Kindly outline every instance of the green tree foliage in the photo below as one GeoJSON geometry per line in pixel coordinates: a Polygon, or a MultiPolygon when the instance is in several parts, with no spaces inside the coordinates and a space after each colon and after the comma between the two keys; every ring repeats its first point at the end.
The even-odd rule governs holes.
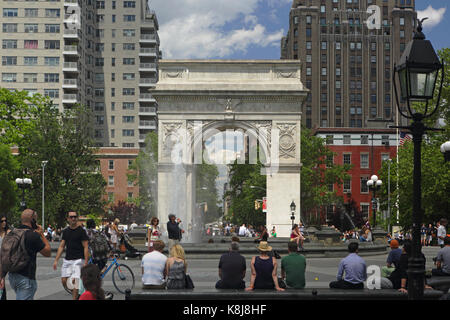
{"type": "Polygon", "coordinates": [[[308,224],[315,223],[324,223],[324,221],[318,221],[314,217],[318,216],[317,213],[325,206],[333,204],[342,205],[343,201],[342,197],[338,196],[335,187],[332,192],[328,189],[330,184],[342,185],[344,179],[350,177],[347,173],[351,167],[350,165],[338,165],[330,160],[334,158],[334,154],[327,146],[324,139],[314,136],[309,129],[302,127],[301,140],[301,159],[302,163],[301,174],[301,203],[302,217],[306,218],[308,224]]]}
{"type": "Polygon", "coordinates": [[[15,207],[17,199],[17,187],[14,180],[18,177],[19,171],[19,165],[17,161],[11,153],[10,148],[6,145],[0,143],[0,212],[6,214],[4,213],[9,213],[11,209],[15,207]]]}
{"type": "Polygon", "coordinates": [[[207,202],[207,210],[206,215],[204,221],[206,223],[216,221],[222,214],[221,210],[220,210],[218,205],[220,202],[218,198],[218,191],[216,185],[216,180],[219,176],[219,172],[217,166],[210,164],[203,163],[196,166],[196,202],[198,203],[207,202]]]}
{"type": "Polygon", "coordinates": [[[157,208],[156,204],[157,198],[157,179],[158,171],[157,167],[158,163],[158,134],[155,132],[151,132],[146,136],[145,143],[145,148],[139,152],[137,157],[130,167],[127,176],[129,181],[139,186],[139,196],[135,198],[134,203],[142,210],[145,217],[149,219],[153,216],[157,216],[157,208]]]}
{"type": "MultiPolygon", "coordinates": [[[[26,127],[20,128],[20,138],[18,142],[19,152],[18,161],[26,173],[33,181],[32,187],[26,194],[27,205],[40,213],[42,209],[42,161],[48,161],[45,170],[45,201],[46,223],[56,224],[60,226],[65,225],[65,215],[68,210],[73,210],[81,214],[102,214],[105,203],[102,199],[104,195],[106,183],[99,170],[99,162],[96,158],[94,146],[89,125],[90,121],[90,112],[81,106],[68,109],[61,113],[52,104],[50,100],[36,98],[34,102],[40,104],[29,107],[33,109],[33,115],[26,127]]],[[[17,96],[22,97],[23,93],[17,91],[17,96]]]]}

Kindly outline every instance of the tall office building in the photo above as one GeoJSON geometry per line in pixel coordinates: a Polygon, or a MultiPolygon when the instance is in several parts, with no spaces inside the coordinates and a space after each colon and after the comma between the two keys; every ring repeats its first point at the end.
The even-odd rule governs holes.
{"type": "Polygon", "coordinates": [[[64,0],[42,1],[20,0],[16,1],[1,1],[2,22],[0,54],[2,58],[2,88],[27,90],[32,94],[37,92],[51,97],[54,103],[62,110],[78,103],[88,106],[93,110],[94,118],[91,130],[98,147],[138,148],[143,145],[145,134],[152,130],[156,130],[156,103],[149,91],[157,83],[157,64],[161,54],[159,49],[158,22],[155,12],[148,8],[147,0],[125,1],[64,0]]]}
{"type": "Polygon", "coordinates": [[[39,93],[51,97],[55,105],[61,110],[73,107],[77,102],[92,109],[94,117],[91,124],[92,134],[99,149],[98,155],[102,172],[107,183],[107,194],[110,199],[114,198],[115,202],[137,196],[139,192],[138,187],[128,182],[126,174],[131,161],[136,158],[147,133],[157,129],[156,110],[156,102],[150,93],[151,89],[155,87],[158,77],[157,65],[161,55],[159,48],[158,21],[155,12],[148,8],[147,0],[123,1],[106,0],[102,1],[86,0],[2,0],[0,4],[2,20],[0,57],[2,57],[1,76],[1,87],[13,90],[27,90],[30,94],[39,93]]]}
{"type": "Polygon", "coordinates": [[[290,13],[289,32],[281,41],[281,59],[300,59],[302,63],[302,82],[311,90],[303,109],[303,123],[309,128],[345,127],[350,128],[384,128],[395,123],[396,109],[395,95],[392,81],[394,65],[399,59],[407,43],[412,39],[417,15],[415,8],[415,0],[294,0],[290,13]],[[366,12],[370,6],[378,10],[366,12]]]}

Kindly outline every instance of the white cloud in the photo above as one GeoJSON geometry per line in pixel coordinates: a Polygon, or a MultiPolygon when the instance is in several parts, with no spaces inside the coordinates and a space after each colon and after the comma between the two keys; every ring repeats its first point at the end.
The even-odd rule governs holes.
{"type": "Polygon", "coordinates": [[[245,53],[250,46],[266,47],[279,45],[280,40],[284,33],[283,29],[272,32],[268,31],[258,20],[256,13],[259,4],[262,0],[156,0],[150,0],[150,8],[156,11],[160,26],[159,33],[164,59],[197,58],[205,58],[216,57],[225,58],[237,52],[245,53]]]}
{"type": "Polygon", "coordinates": [[[419,21],[420,20],[426,17],[429,19],[425,20],[423,24],[424,28],[430,28],[430,29],[439,24],[443,19],[447,8],[444,7],[439,9],[435,9],[430,5],[425,9],[417,12],[418,16],[419,21]]]}

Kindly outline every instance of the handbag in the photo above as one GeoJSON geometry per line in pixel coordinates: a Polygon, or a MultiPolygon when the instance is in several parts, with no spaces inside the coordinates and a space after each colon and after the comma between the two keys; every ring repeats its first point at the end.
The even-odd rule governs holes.
{"type": "Polygon", "coordinates": [[[188,289],[194,289],[194,287],[195,287],[193,282],[189,274],[185,274],[185,288],[188,289]]]}
{"type": "Polygon", "coordinates": [[[286,289],[287,287],[287,286],[284,280],[280,277],[278,277],[278,283],[280,288],[286,289]]]}

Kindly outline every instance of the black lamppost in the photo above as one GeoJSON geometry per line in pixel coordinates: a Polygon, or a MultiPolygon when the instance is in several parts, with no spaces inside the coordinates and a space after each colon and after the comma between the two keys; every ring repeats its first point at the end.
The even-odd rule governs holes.
{"type": "Polygon", "coordinates": [[[291,217],[292,227],[294,226],[295,214],[296,206],[294,202],[295,201],[292,201],[290,206],[291,212],[291,217]]]}
{"type": "Polygon", "coordinates": [[[380,181],[376,175],[372,175],[371,179],[367,181],[367,185],[369,189],[373,191],[372,204],[373,227],[374,229],[376,225],[377,200],[376,199],[376,191],[381,188],[382,183],[381,179],[380,181]]]}
{"type": "Polygon", "coordinates": [[[424,286],[425,263],[421,253],[420,228],[423,221],[423,212],[421,206],[421,149],[422,137],[426,130],[438,131],[439,129],[425,127],[423,120],[434,115],[438,109],[441,96],[442,87],[444,80],[444,65],[440,61],[430,41],[425,40],[425,36],[422,32],[422,21],[418,21],[418,26],[413,39],[407,46],[398,64],[394,69],[393,80],[398,109],[401,115],[408,119],[412,119],[412,123],[406,127],[398,127],[392,126],[392,128],[399,128],[409,130],[413,136],[414,152],[413,192],[412,233],[412,253],[408,263],[408,299],[419,299],[423,298],[424,286]],[[443,73],[436,105],[429,108],[429,102],[433,97],[439,70],[443,73]],[[395,74],[399,75],[400,90],[402,99],[407,102],[407,113],[405,113],[399,105],[395,74]],[[411,105],[412,102],[421,102],[425,103],[424,110],[415,110],[411,105]]]}
{"type": "Polygon", "coordinates": [[[17,178],[15,181],[18,186],[18,187],[22,189],[22,200],[20,204],[20,208],[22,211],[26,209],[25,194],[25,189],[31,187],[32,181],[31,179],[27,178],[17,178]]]}

